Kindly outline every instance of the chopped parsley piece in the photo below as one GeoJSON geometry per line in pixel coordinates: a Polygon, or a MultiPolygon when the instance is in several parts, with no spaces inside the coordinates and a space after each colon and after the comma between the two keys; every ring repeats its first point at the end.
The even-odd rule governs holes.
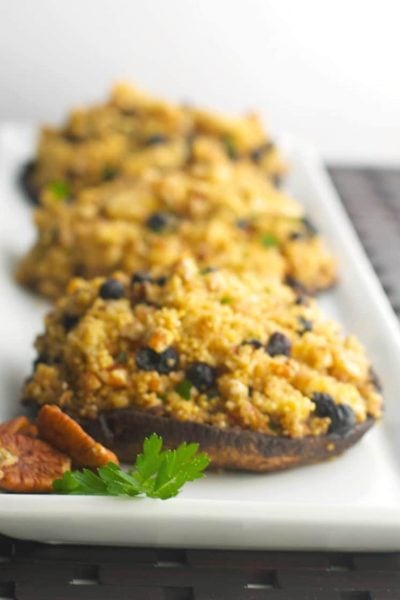
{"type": "Polygon", "coordinates": [[[53,181],[53,182],[49,184],[49,189],[54,196],[58,199],[62,200],[68,198],[71,194],[70,187],[68,183],[64,181],[53,181]]]}
{"type": "Polygon", "coordinates": [[[261,237],[261,242],[263,246],[267,248],[277,246],[279,243],[277,238],[273,235],[268,233],[264,233],[261,237]]]}
{"type": "Polygon", "coordinates": [[[192,383],[191,381],[187,379],[183,379],[182,381],[178,383],[175,387],[175,391],[184,399],[186,400],[190,400],[191,395],[192,383]]]}
{"type": "Polygon", "coordinates": [[[233,160],[237,158],[238,154],[236,146],[234,141],[232,137],[225,137],[223,141],[224,141],[225,149],[227,154],[229,158],[233,160]]]}

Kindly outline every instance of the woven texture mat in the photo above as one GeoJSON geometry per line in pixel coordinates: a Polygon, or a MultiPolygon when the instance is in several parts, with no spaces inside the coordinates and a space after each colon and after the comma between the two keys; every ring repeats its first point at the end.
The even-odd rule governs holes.
{"type": "MultiPolygon", "coordinates": [[[[147,549],[81,546],[53,546],[36,543],[12,540],[0,537],[0,599],[41,600],[265,600],[400,600],[400,539],[398,553],[365,553],[283,552],[147,549]]],[[[400,170],[330,168],[331,175],[368,254],[396,311],[400,316],[400,170]]]]}

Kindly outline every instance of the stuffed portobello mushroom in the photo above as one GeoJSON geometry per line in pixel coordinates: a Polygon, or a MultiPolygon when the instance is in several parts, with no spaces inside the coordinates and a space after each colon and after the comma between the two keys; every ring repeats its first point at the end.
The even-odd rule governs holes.
{"type": "Polygon", "coordinates": [[[340,453],[357,441],[382,414],[382,398],[369,361],[361,344],[352,336],[344,336],[338,325],[324,317],[313,300],[277,283],[268,285],[252,274],[239,276],[223,270],[201,270],[194,261],[185,259],[156,279],[141,270],[130,276],[118,272],[109,278],[75,279],[47,316],[45,332],[35,341],[38,354],[33,373],[23,389],[23,401],[35,405],[56,404],[79,420],[89,433],[115,451],[121,460],[132,460],[147,433],[155,431],[172,447],[181,441],[196,441],[210,456],[214,467],[260,471],[273,471],[322,460],[340,453]]]}
{"type": "Polygon", "coordinates": [[[42,191],[52,191],[60,197],[70,197],[83,189],[126,175],[137,176],[147,172],[167,171],[176,168],[185,168],[194,161],[212,163],[224,157],[231,161],[255,164],[267,178],[276,183],[285,174],[286,167],[278,149],[266,132],[258,116],[253,113],[240,117],[230,117],[184,105],[173,104],[156,98],[128,84],[122,83],[115,86],[105,103],[74,109],[60,127],[43,127],[40,134],[36,155],[24,168],[20,177],[20,181],[29,198],[35,203],[40,203],[42,191]]]}

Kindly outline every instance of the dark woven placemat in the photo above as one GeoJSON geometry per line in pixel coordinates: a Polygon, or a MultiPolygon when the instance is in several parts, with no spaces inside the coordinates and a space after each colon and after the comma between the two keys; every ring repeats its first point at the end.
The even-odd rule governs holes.
{"type": "MultiPolygon", "coordinates": [[[[400,600],[400,539],[398,553],[348,553],[148,549],[88,546],[56,546],[0,538],[0,598],[27,600],[260,600],[400,600]]],[[[330,168],[331,175],[372,262],[398,314],[400,315],[400,170],[330,168]]]]}

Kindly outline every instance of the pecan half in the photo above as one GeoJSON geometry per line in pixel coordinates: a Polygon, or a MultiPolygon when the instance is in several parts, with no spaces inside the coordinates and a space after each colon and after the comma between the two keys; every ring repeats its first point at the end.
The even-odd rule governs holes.
{"type": "Polygon", "coordinates": [[[32,437],[37,437],[37,427],[25,416],[19,416],[10,420],[0,424],[0,433],[6,433],[13,434],[18,433],[32,437]]]}
{"type": "Polygon", "coordinates": [[[48,492],[52,491],[52,484],[54,480],[61,477],[70,467],[70,460],[67,456],[55,449],[45,442],[22,434],[1,432],[0,437],[0,488],[12,492],[28,492],[33,493],[48,492]]]}
{"type": "Polygon", "coordinates": [[[41,409],[38,415],[37,422],[39,436],[70,456],[76,466],[85,467],[99,467],[110,462],[119,463],[118,459],[115,454],[97,442],[85,432],[79,424],[66,414],[60,410],[60,408],[54,405],[44,405],[41,409]]]}

